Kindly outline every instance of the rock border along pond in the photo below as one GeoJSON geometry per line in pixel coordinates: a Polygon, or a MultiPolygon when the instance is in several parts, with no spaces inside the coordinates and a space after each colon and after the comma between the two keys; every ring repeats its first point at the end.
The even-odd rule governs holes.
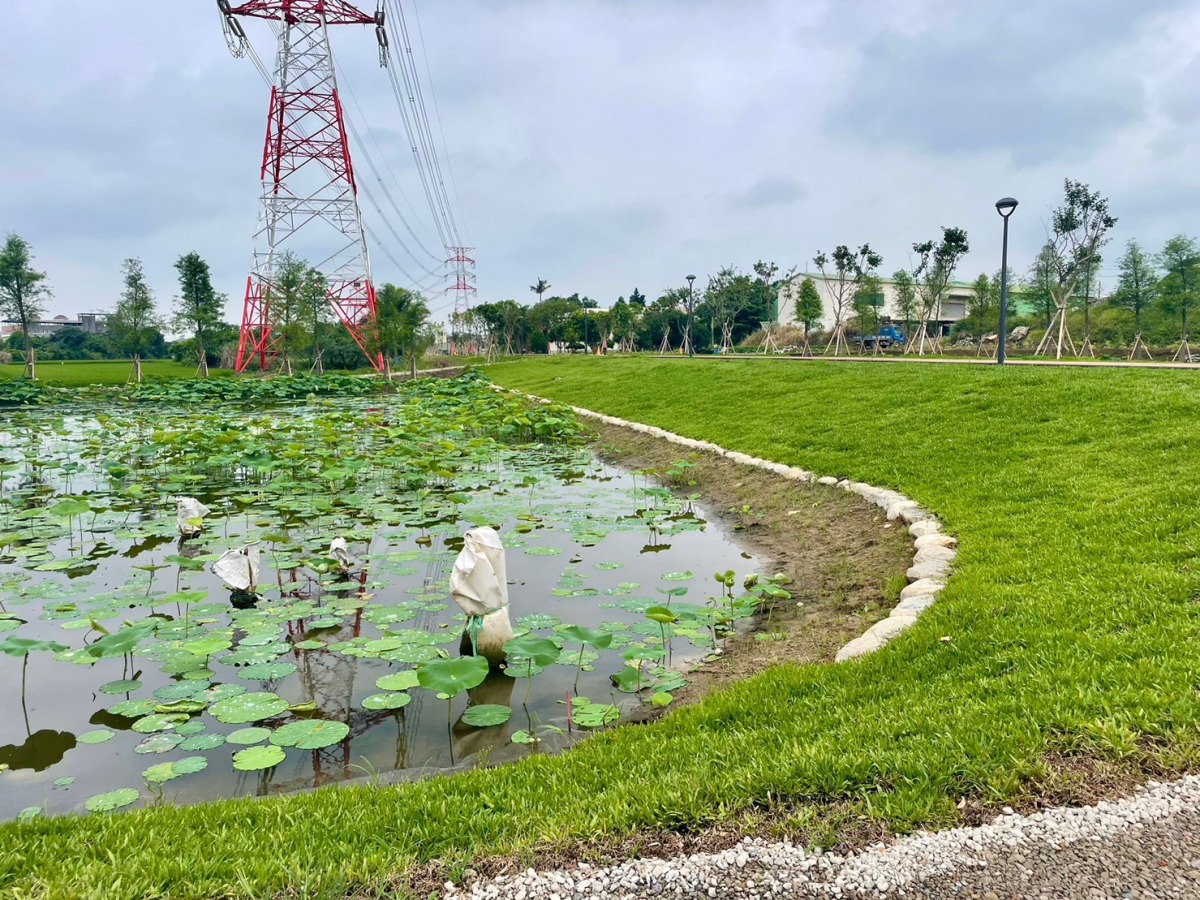
{"type": "MultiPolygon", "coordinates": [[[[692,439],[660,428],[607,415],[580,407],[568,406],[576,415],[645,434],[691,450],[715,454],[737,463],[773,473],[790,480],[836,487],[857,494],[867,502],[884,510],[889,521],[903,521],[914,540],[915,552],[911,566],[906,573],[909,583],[901,592],[900,600],[887,617],[877,622],[861,635],[843,646],[835,655],[835,662],[844,662],[876,651],[915,624],[922,612],[934,604],[952,571],[952,565],[957,553],[955,538],[944,533],[940,521],[917,503],[899,492],[845,479],[817,475],[809,471],[726,449],[714,443],[692,439]]],[[[547,404],[552,400],[513,390],[535,402],[547,404]]],[[[497,386],[497,390],[510,390],[497,386]]]]}

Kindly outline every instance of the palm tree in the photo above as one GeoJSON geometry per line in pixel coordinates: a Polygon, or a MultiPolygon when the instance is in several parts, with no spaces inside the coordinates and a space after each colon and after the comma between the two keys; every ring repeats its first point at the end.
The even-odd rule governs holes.
{"type": "Polygon", "coordinates": [[[530,290],[538,295],[538,302],[542,302],[543,295],[551,286],[549,282],[540,277],[535,285],[530,286],[530,290]]]}

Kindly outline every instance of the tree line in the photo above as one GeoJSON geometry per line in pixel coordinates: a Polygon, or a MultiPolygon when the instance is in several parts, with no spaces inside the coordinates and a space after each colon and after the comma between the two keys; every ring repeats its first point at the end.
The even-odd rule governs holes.
{"type": "MultiPolygon", "coordinates": [[[[0,249],[0,316],[17,327],[7,341],[7,353],[24,364],[27,377],[36,377],[36,360],[132,359],[134,375],[140,381],[142,360],[170,358],[196,364],[198,374],[207,378],[210,367],[232,368],[239,338],[239,327],[224,321],[228,296],[214,289],[209,264],[194,252],[183,254],[175,262],[179,288],[168,311],[161,311],[138,258],[127,258],[121,265],[122,290],[112,310],[104,315],[105,330],[94,334],[75,327],[63,327],[46,336],[32,333],[52,296],[47,273],[36,269],[31,244],[11,232],[0,249]],[[184,337],[168,342],[167,331],[184,337]]],[[[277,260],[269,300],[273,330],[282,338],[275,366],[288,374],[303,366],[318,374],[327,368],[354,369],[364,366],[362,351],[332,314],[324,276],[294,254],[285,251],[277,260]]],[[[377,289],[377,318],[368,336],[370,352],[381,354],[387,366],[405,363],[411,368],[430,341],[427,304],[417,293],[386,283],[377,289]]]]}

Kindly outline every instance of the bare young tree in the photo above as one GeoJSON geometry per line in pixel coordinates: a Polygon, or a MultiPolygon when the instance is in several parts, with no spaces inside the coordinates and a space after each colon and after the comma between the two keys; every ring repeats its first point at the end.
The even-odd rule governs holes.
{"type": "Polygon", "coordinates": [[[1050,288],[1055,307],[1049,326],[1034,355],[1051,355],[1061,359],[1065,350],[1071,356],[1077,355],[1077,350],[1071,338],[1068,325],[1068,304],[1075,294],[1078,283],[1099,262],[1099,249],[1109,241],[1108,233],[1116,226],[1117,219],[1109,213],[1108,200],[1082,182],[1064,179],[1064,203],[1053,211],[1047,245],[1051,250],[1053,261],[1053,279],[1050,288]]]}
{"type": "Polygon", "coordinates": [[[845,245],[839,245],[832,254],[833,274],[832,278],[827,271],[832,259],[821,251],[813,260],[830,292],[834,315],[834,324],[825,353],[838,355],[849,352],[849,343],[846,336],[846,321],[853,308],[860,286],[867,277],[875,275],[877,269],[882,263],[882,256],[871,249],[867,243],[853,251],[845,245]]]}
{"type": "Polygon", "coordinates": [[[942,227],[942,240],[938,242],[931,240],[913,245],[913,250],[917,255],[917,262],[912,272],[912,276],[918,299],[919,324],[916,338],[907,344],[905,352],[915,352],[919,355],[940,351],[940,335],[937,331],[941,316],[941,304],[959,262],[970,249],[965,230],[957,227],[942,227]],[[932,321],[935,327],[935,333],[931,335],[928,330],[932,321]]]}

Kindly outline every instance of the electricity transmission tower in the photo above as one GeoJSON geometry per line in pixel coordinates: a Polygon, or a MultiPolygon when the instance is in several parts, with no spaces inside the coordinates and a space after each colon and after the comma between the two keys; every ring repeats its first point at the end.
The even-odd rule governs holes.
{"type": "MultiPolygon", "coordinates": [[[[454,293],[454,307],[451,319],[452,323],[461,323],[471,308],[473,298],[477,294],[475,270],[475,260],[467,255],[475,248],[454,246],[446,248],[451,253],[446,262],[453,272],[454,284],[446,289],[446,293],[454,293]]],[[[471,341],[467,341],[468,347],[462,348],[452,341],[450,349],[452,355],[473,355],[476,351],[471,341]]]]}
{"type": "Polygon", "coordinates": [[[373,14],[364,13],[345,0],[251,0],[237,5],[218,0],[227,42],[236,57],[251,52],[239,16],[274,21],[278,44],[261,171],[263,193],[251,267],[246,287],[236,369],[241,373],[256,360],[260,370],[268,369],[278,352],[282,336],[273,327],[272,302],[278,291],[279,256],[294,246],[296,235],[303,230],[306,246],[313,246],[316,233],[324,225],[322,249],[327,255],[314,267],[326,277],[330,307],[375,368],[382,369],[382,357],[370,347],[370,332],[376,316],[376,299],[341,102],[339,97],[328,31],[333,25],[375,25],[382,67],[388,64],[388,44],[383,7],[373,14]]]}

